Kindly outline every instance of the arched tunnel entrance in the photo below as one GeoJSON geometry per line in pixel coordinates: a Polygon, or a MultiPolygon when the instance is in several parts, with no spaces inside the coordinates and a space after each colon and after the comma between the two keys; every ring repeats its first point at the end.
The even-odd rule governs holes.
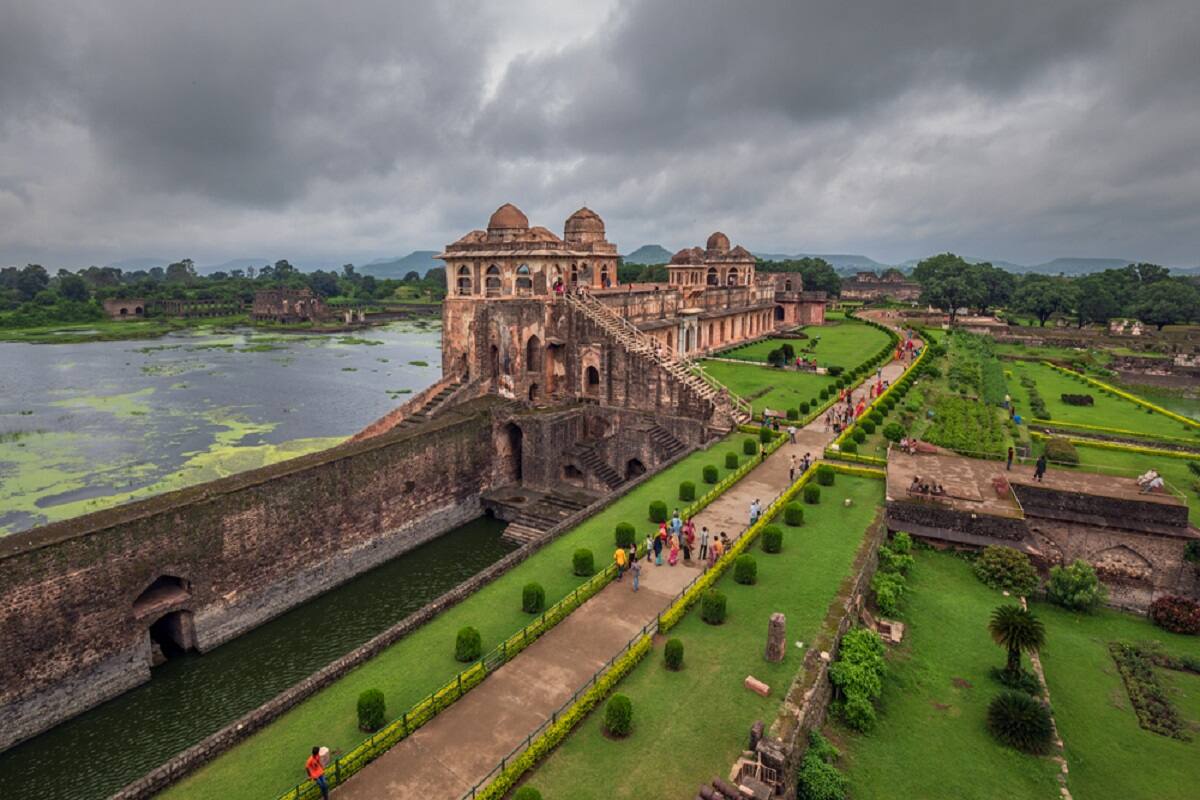
{"type": "Polygon", "coordinates": [[[191,602],[190,581],[171,575],[160,575],[133,601],[134,618],[148,626],[150,666],[157,666],[166,660],[197,649],[192,612],[186,606],[191,602]]]}

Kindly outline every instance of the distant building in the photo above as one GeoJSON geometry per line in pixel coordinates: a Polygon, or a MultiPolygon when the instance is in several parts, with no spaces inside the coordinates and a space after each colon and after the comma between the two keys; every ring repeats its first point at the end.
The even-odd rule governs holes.
{"type": "Polygon", "coordinates": [[[908,280],[900,270],[890,269],[879,275],[871,271],[858,272],[853,278],[843,281],[841,291],[841,300],[874,301],[889,299],[905,302],[918,300],[921,290],[919,283],[908,280]]]}
{"type": "Polygon", "coordinates": [[[103,309],[110,318],[122,320],[127,319],[144,318],[146,306],[145,298],[127,299],[110,298],[103,301],[103,309]]]}
{"type": "Polygon", "coordinates": [[[244,307],[241,301],[237,300],[215,299],[173,299],[157,301],[155,311],[167,316],[187,318],[205,318],[237,315],[244,311],[244,307]]]}
{"type": "Polygon", "coordinates": [[[286,323],[317,321],[323,320],[328,313],[323,299],[307,288],[299,289],[272,289],[256,291],[251,314],[253,320],[286,323]]]}
{"type": "Polygon", "coordinates": [[[1112,334],[1139,336],[1143,334],[1143,325],[1138,319],[1113,319],[1109,321],[1109,329],[1112,334]]]}

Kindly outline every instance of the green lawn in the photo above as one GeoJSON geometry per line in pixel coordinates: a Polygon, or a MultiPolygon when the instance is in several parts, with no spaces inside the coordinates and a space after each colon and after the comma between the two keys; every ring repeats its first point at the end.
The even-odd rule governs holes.
{"type": "Polygon", "coordinates": [[[548,605],[560,600],[584,581],[571,573],[572,554],[578,547],[591,547],[598,565],[605,564],[613,549],[613,533],[616,523],[627,520],[638,527],[640,537],[649,531],[648,504],[657,498],[677,507],[678,485],[682,480],[693,480],[702,492],[701,468],[708,463],[717,465],[722,478],[733,470],[724,469],[724,455],[745,436],[737,434],[705,451],[696,453],[640,486],[602,512],[550,544],[489,585],[413,633],[167,791],[163,797],[270,800],[302,780],[304,759],[315,741],[345,753],[365,737],[357,730],[355,706],[358,695],[369,687],[383,690],[391,719],[451,679],[463,666],[453,659],[455,633],[468,624],[481,631],[485,651],[519,630],[532,618],[520,610],[521,589],[530,580],[543,584],[548,605]]]}
{"type": "MultiPolygon", "coordinates": [[[[1157,800],[1187,800],[1200,795],[1200,736],[1188,743],[1146,731],[1139,726],[1125,688],[1106,647],[1110,641],[1159,641],[1171,655],[1200,657],[1200,637],[1171,634],[1134,615],[1106,610],[1092,616],[1076,615],[1048,604],[1038,604],[1034,609],[1046,625],[1047,641],[1042,657],[1060,734],[1064,739],[1070,771],[1068,785],[1075,797],[1099,800],[1107,798],[1153,798],[1157,800]]],[[[1156,671],[1166,685],[1182,691],[1172,699],[1177,710],[1192,723],[1193,736],[1200,733],[1200,677],[1160,669],[1156,671]]]]}
{"type": "Polygon", "coordinates": [[[729,388],[731,392],[749,400],[752,404],[755,416],[759,415],[764,408],[780,411],[798,407],[801,402],[820,403],[819,394],[820,389],[834,386],[834,380],[830,377],[809,372],[710,360],[704,360],[701,364],[707,373],[729,388]]]}
{"type": "Polygon", "coordinates": [[[750,726],[759,718],[769,723],[777,711],[783,694],[802,663],[803,650],[792,645],[783,663],[770,665],[763,659],[768,618],[773,611],[786,613],[788,641],[812,642],[882,499],[881,481],[838,475],[834,487],[822,487],[822,503],[805,507],[806,523],[802,528],[785,528],[783,553],[769,556],[757,546],[750,548],[758,563],[758,584],[746,587],[733,582],[731,569],[718,585],[728,598],[729,618],[717,628],[702,622],[696,607],[668,635],[685,643],[685,669],[672,673],[663,666],[661,641],[616,689],[632,698],[635,730],[626,740],[610,740],[601,731],[604,705],[583,721],[573,733],[526,781],[541,791],[546,800],[692,797],[699,783],[728,769],[745,745],[750,726]],[[743,688],[742,681],[751,673],[773,688],[769,698],[762,698],[743,688]],[[844,508],[842,498],[853,497],[853,506],[844,508]]]}
{"type": "Polygon", "coordinates": [[[1027,418],[1032,417],[1026,388],[1020,383],[1021,376],[1028,376],[1034,380],[1051,419],[1136,432],[1140,431],[1163,436],[1193,438],[1200,431],[1159,413],[1151,411],[1126,399],[1105,394],[1097,387],[1074,379],[1044,365],[1030,362],[1013,362],[1005,365],[1014,375],[1008,382],[1009,390],[1017,404],[1017,412],[1027,418]],[[1091,395],[1094,399],[1094,406],[1072,406],[1061,401],[1063,393],[1091,395]]]}
{"type": "Polygon", "coordinates": [[[859,322],[847,321],[823,326],[808,326],[800,329],[809,339],[769,339],[751,343],[719,354],[725,357],[756,361],[766,363],[769,352],[786,343],[790,343],[798,355],[815,356],[820,366],[838,365],[850,370],[878,352],[888,341],[887,334],[874,327],[859,322]]]}
{"type": "Polygon", "coordinates": [[[826,731],[844,752],[841,765],[850,780],[850,796],[857,800],[908,798],[953,798],[957,800],[1038,800],[1058,796],[1052,760],[1025,755],[994,742],[984,726],[987,704],[1001,689],[988,674],[991,667],[1004,665],[1004,652],[990,640],[986,623],[994,607],[1010,600],[976,580],[967,562],[950,554],[919,550],[900,617],[908,625],[904,642],[889,653],[889,672],[885,679],[878,726],[868,735],[855,734],[833,722],[826,731]]]}

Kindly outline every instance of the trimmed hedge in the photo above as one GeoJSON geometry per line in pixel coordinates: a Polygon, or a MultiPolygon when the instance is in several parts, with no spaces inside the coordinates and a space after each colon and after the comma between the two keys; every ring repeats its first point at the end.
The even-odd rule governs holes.
{"type": "Polygon", "coordinates": [[[801,504],[793,501],[786,504],[784,508],[784,522],[789,526],[796,527],[802,525],[804,521],[804,511],[801,504]]]}
{"type": "Polygon", "coordinates": [[[812,505],[818,504],[820,500],[820,487],[809,484],[804,487],[803,492],[803,498],[805,503],[812,505]]]}
{"type": "Polygon", "coordinates": [[[660,500],[654,500],[649,505],[649,517],[652,522],[659,523],[667,522],[668,517],[668,509],[666,503],[660,500]]]}
{"type": "Polygon", "coordinates": [[[799,406],[798,412],[800,416],[807,415],[810,411],[812,406],[809,401],[802,401],[799,406]]]}
{"type": "Polygon", "coordinates": [[[834,485],[835,479],[835,471],[832,466],[825,464],[820,464],[817,469],[815,476],[818,484],[825,486],[830,486],[834,485]]]}
{"type": "Polygon", "coordinates": [[[527,613],[531,613],[535,614],[540,613],[545,609],[545,595],[544,588],[538,582],[532,582],[525,585],[522,592],[522,610],[527,613]]]}
{"type": "Polygon", "coordinates": [[[628,736],[632,729],[632,704],[628,696],[621,694],[614,694],[605,707],[604,727],[611,736],[621,738],[628,736]]]}
{"type": "Polygon", "coordinates": [[[857,443],[851,440],[846,442],[841,445],[841,451],[845,453],[852,454],[856,454],[858,449],[857,443]]]}
{"type": "Polygon", "coordinates": [[[677,638],[672,638],[667,641],[664,650],[664,660],[666,668],[674,671],[678,671],[683,667],[684,651],[684,647],[682,641],[677,638]]]}
{"type": "Polygon", "coordinates": [[[573,571],[574,575],[582,577],[592,576],[595,572],[593,553],[590,549],[580,548],[575,551],[573,555],[573,571]]]}
{"type": "Polygon", "coordinates": [[[783,533],[781,529],[773,525],[769,525],[762,530],[763,543],[762,547],[764,552],[771,553],[780,553],[782,548],[783,533]]]}
{"type": "Polygon", "coordinates": [[[702,477],[705,483],[712,485],[717,483],[719,479],[719,470],[717,466],[709,464],[711,465],[705,465],[702,470],[702,477]]]}
{"type": "Polygon", "coordinates": [[[748,438],[743,441],[743,453],[750,456],[755,455],[758,451],[758,443],[752,439],[748,438]]]}
{"type": "Polygon", "coordinates": [[[458,662],[470,662],[478,660],[482,654],[482,642],[480,632],[473,627],[468,626],[459,630],[456,638],[455,657],[458,662]]]}
{"type": "Polygon", "coordinates": [[[859,426],[863,432],[867,435],[874,433],[876,424],[868,419],[859,423],[859,426]]]}
{"type": "Polygon", "coordinates": [[[614,535],[615,545],[626,549],[634,543],[636,535],[636,529],[632,524],[625,522],[621,522],[616,525],[614,535]]]}
{"type": "Polygon", "coordinates": [[[799,419],[801,413],[800,409],[793,408],[789,408],[786,412],[786,418],[790,421],[795,421],[799,419]]]}
{"type": "Polygon", "coordinates": [[[720,625],[725,621],[727,614],[727,599],[723,593],[715,589],[709,589],[701,598],[701,617],[703,621],[711,625],[720,625]]]}
{"type": "Polygon", "coordinates": [[[765,426],[759,429],[759,442],[764,445],[770,443],[774,435],[771,429],[765,426]]]}
{"type": "Polygon", "coordinates": [[[680,501],[689,502],[695,499],[695,483],[691,481],[682,481],[679,486],[678,497],[680,501]]]}
{"type": "Polygon", "coordinates": [[[861,444],[866,441],[866,433],[860,424],[852,429],[851,437],[856,443],[861,444]]]}
{"type": "Polygon", "coordinates": [[[377,689],[367,689],[360,694],[357,703],[358,730],[369,733],[377,731],[386,724],[386,706],[383,692],[377,689]]]}
{"type": "Polygon", "coordinates": [[[730,452],[725,454],[725,469],[736,469],[739,465],[739,458],[737,454],[733,452],[730,452]]]}
{"type": "Polygon", "coordinates": [[[734,581],[743,585],[754,585],[757,580],[757,567],[756,562],[753,556],[748,554],[742,554],[735,559],[734,566],[734,581]]]}

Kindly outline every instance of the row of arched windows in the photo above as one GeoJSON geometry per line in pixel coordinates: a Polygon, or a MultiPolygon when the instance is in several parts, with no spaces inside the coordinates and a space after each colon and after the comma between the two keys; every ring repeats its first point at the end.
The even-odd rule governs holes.
{"type": "MultiPolygon", "coordinates": [[[[490,297],[502,295],[502,276],[499,266],[492,264],[485,269],[483,279],[484,295],[490,297]]],[[[533,289],[533,272],[528,264],[521,264],[516,268],[514,286],[516,294],[531,294],[533,289]]],[[[474,294],[474,284],[473,271],[470,266],[463,265],[456,270],[456,294],[465,296],[474,294]]],[[[571,285],[576,284],[582,279],[586,284],[591,282],[591,271],[587,263],[571,263],[569,272],[571,285]]],[[[609,288],[613,283],[608,264],[602,264],[599,274],[601,288],[609,288]]],[[[559,266],[553,265],[547,289],[552,291],[556,283],[561,282],[564,276],[559,266]]]]}

